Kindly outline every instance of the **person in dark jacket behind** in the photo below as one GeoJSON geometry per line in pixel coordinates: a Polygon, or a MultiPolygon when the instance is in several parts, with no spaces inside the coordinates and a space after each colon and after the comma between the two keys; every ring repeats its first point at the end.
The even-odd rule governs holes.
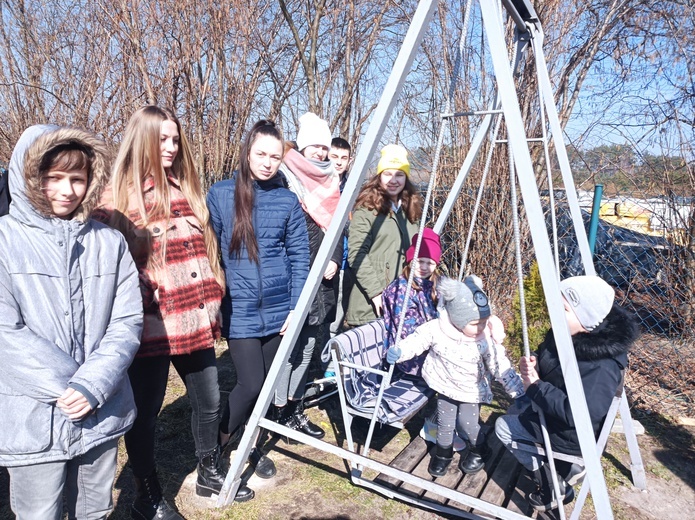
{"type": "MultiPolygon", "coordinates": [[[[351,146],[346,140],[340,137],[334,137],[331,142],[331,146],[328,157],[340,179],[340,189],[341,197],[347,180],[353,159],[351,146]]],[[[347,267],[347,235],[350,219],[350,215],[345,225],[343,236],[343,256],[340,268],[339,275],[336,316],[333,322],[330,326],[330,336],[332,337],[342,331],[349,291],[344,291],[345,279],[344,274],[347,267]]],[[[330,373],[326,375],[335,375],[330,373]]]]}
{"type": "Polygon", "coordinates": [[[4,168],[0,168],[0,217],[6,215],[9,211],[10,197],[8,181],[8,171],[4,168]]]}
{"type": "MultiPolygon", "coordinates": [[[[340,178],[327,156],[331,145],[331,133],[327,123],[312,112],[301,116],[297,142],[298,152],[292,149],[288,150],[280,170],[287,181],[290,190],[297,195],[305,213],[312,265],[315,259],[340,198],[340,178]]],[[[341,239],[334,250],[324,274],[297,342],[282,373],[276,391],[274,404],[278,409],[278,419],[281,424],[316,438],[322,438],[325,434],[324,430],[310,421],[304,412],[302,403],[312,355],[317,343],[322,343],[322,329],[333,321],[336,315],[339,271],[343,256],[343,244],[341,239]]]]}
{"type": "MultiPolygon", "coordinates": [[[[561,281],[560,287],[564,300],[565,313],[572,340],[594,433],[598,436],[613,399],[621,384],[628,362],[627,353],[640,333],[634,316],[614,302],[614,290],[598,276],[577,276],[561,281]]],[[[495,423],[496,434],[522,465],[532,472],[540,488],[528,496],[533,509],[544,511],[557,508],[559,503],[553,496],[551,474],[547,464],[535,454],[510,447],[513,441],[540,443],[542,439],[538,415],[530,406],[531,402],[544,413],[552,446],[557,451],[581,456],[578,438],[552,329],[541,344],[535,356],[520,358],[520,372],[529,401],[520,413],[503,415],[495,423]]],[[[558,473],[565,478],[560,481],[561,500],[567,504],[574,498],[572,472],[569,464],[557,462],[558,473]]]]}
{"type": "MultiPolygon", "coordinates": [[[[222,334],[228,341],[229,351],[237,373],[236,385],[229,394],[228,405],[223,409],[220,427],[220,439],[223,446],[234,435],[240,432],[260,392],[283,335],[287,329],[309,271],[309,251],[305,217],[296,195],[286,188],[277,172],[283,157],[284,141],[280,131],[272,121],[261,120],[254,125],[242,143],[239,169],[232,178],[214,184],[208,193],[207,202],[213,227],[219,241],[226,278],[227,290],[222,302],[222,334]]],[[[255,452],[257,476],[268,479],[276,473],[272,460],[259,452],[255,452]]]]}

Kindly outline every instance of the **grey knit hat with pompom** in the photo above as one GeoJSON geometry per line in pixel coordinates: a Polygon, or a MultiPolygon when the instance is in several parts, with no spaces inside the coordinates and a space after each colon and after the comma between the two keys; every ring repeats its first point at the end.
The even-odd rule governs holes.
{"type": "Polygon", "coordinates": [[[440,298],[449,316],[449,319],[454,326],[460,330],[473,321],[488,318],[491,312],[487,296],[482,289],[482,281],[476,275],[470,275],[461,282],[447,278],[442,278],[438,284],[438,289],[440,294],[440,298]]]}

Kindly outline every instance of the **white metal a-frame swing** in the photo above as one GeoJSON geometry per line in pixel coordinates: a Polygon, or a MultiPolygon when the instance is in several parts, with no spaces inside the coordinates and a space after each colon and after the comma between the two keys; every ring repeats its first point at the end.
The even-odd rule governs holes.
{"type": "MultiPolygon", "coordinates": [[[[496,114],[503,114],[506,125],[512,175],[516,172],[529,226],[570,402],[575,421],[588,484],[582,487],[581,502],[575,510],[577,517],[590,486],[598,519],[613,519],[612,512],[580,377],[563,311],[557,270],[548,235],[525,132],[503,31],[503,7],[516,26],[515,37],[518,42],[515,63],[519,61],[523,49],[531,46],[534,53],[541,99],[548,121],[586,274],[595,274],[573,182],[542,49],[543,35],[538,19],[529,0],[477,0],[497,83],[497,97],[477,131],[460,172],[435,226],[439,233],[488,134],[496,114]]],[[[369,468],[487,515],[504,519],[521,519],[525,516],[441,485],[290,429],[265,418],[282,370],[297,339],[331,254],[335,247],[366,173],[369,160],[375,155],[382,135],[420,44],[437,6],[437,0],[422,0],[419,4],[356,159],[334,217],[326,233],[294,313],[295,317],[284,336],[231,464],[218,501],[219,506],[231,504],[241,481],[241,476],[261,427],[349,461],[353,467],[353,483],[367,486],[383,494],[462,517],[477,518],[481,516],[448,506],[425,503],[363,479],[355,468],[369,468]]],[[[633,478],[637,487],[644,487],[644,475],[625,396],[619,404],[633,465],[633,478]]]]}

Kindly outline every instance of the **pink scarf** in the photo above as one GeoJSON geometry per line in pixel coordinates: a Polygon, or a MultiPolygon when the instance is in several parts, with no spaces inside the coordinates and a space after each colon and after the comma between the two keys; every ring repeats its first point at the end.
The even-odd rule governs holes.
{"type": "Polygon", "coordinates": [[[295,150],[291,149],[284,156],[281,170],[287,179],[291,190],[296,194],[305,212],[309,214],[319,227],[325,231],[330,223],[337,207],[340,196],[339,185],[340,181],[330,161],[317,161],[308,159],[295,150]]]}

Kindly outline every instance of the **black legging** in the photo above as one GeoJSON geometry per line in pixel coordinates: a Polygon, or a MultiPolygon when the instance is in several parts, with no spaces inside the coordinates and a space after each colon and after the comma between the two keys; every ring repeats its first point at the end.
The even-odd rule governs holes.
{"type": "Polygon", "coordinates": [[[224,434],[234,433],[246,420],[248,414],[254,405],[260,393],[266,377],[282,338],[279,333],[261,338],[228,339],[230,354],[235,367],[237,381],[235,386],[229,394],[228,405],[222,412],[220,427],[224,434]]]}
{"type": "Polygon", "coordinates": [[[125,435],[125,442],[131,467],[135,477],[146,478],[155,470],[155,450],[156,422],[163,403],[167,386],[170,361],[185,383],[192,408],[191,425],[198,457],[213,450],[218,445],[218,434],[220,399],[216,361],[214,347],[190,353],[172,356],[136,357],[128,371],[138,414],[132,427],[125,435]]]}

